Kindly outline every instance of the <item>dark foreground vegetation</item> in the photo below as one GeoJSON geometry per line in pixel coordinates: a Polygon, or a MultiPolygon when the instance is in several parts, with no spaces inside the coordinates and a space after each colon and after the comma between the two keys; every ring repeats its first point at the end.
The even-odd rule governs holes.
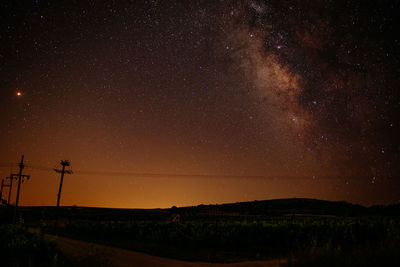
{"type": "MultiPolygon", "coordinates": [[[[307,199],[288,199],[282,200],[260,201],[241,203],[165,209],[141,210],[64,207],[58,210],[52,207],[33,207],[19,209],[25,225],[72,238],[140,251],[155,255],[193,261],[230,262],[247,260],[288,259],[290,266],[400,266],[400,220],[399,205],[372,207],[368,208],[343,202],[332,202],[307,199]],[[53,227],[57,217],[57,228],[53,227]]],[[[36,250],[25,254],[41,258],[43,262],[51,263],[57,255],[54,247],[48,244],[34,246],[36,250]]],[[[19,240],[18,234],[9,234],[7,243],[13,243],[15,238],[19,240]]],[[[5,214],[7,209],[4,207],[1,219],[5,222],[8,218],[5,214]]],[[[39,244],[44,241],[33,238],[39,244]]]]}
{"type": "Polygon", "coordinates": [[[57,266],[58,260],[58,253],[54,244],[42,239],[36,234],[28,232],[26,228],[21,224],[4,224],[0,225],[0,248],[1,266],[57,266]]]}

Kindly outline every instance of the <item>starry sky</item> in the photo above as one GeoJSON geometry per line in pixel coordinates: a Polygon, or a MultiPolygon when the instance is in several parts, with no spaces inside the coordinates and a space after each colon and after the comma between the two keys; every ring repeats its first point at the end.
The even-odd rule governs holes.
{"type": "MultiPolygon", "coordinates": [[[[55,205],[60,177],[52,168],[60,168],[60,160],[69,159],[73,173],[64,178],[61,205],[137,208],[168,207],[292,197],[308,197],[331,200],[341,200],[368,205],[393,203],[400,200],[400,167],[399,118],[400,52],[399,19],[400,1],[257,0],[229,1],[156,1],[36,1],[1,1],[0,6],[0,178],[17,172],[21,154],[25,155],[25,173],[32,178],[22,184],[20,204],[25,205],[55,205]]],[[[11,202],[15,201],[14,191],[11,202]]]]}

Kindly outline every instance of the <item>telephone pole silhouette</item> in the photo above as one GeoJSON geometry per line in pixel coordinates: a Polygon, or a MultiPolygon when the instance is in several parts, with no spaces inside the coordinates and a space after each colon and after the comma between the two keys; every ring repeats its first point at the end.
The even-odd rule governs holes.
{"type": "MultiPolygon", "coordinates": [[[[17,211],[19,200],[20,191],[21,181],[24,177],[25,178],[28,180],[30,179],[30,176],[28,175],[23,175],[22,172],[24,168],[24,155],[22,155],[21,160],[21,161],[19,164],[18,184],[17,191],[16,201],[14,211],[14,223],[16,220],[17,211]]],[[[10,176],[18,176],[14,174],[13,174],[10,176]]],[[[12,182],[12,177],[11,180],[12,182]]]]}
{"type": "Polygon", "coordinates": [[[66,170],[65,167],[69,167],[70,166],[70,162],[67,160],[63,160],[59,163],[62,165],[62,169],[61,170],[57,169],[54,168],[54,171],[58,173],[61,173],[61,176],[59,190],[57,198],[57,207],[59,207],[61,193],[62,187],[63,182],[64,174],[72,174],[72,170],[66,170]]]}
{"type": "Polygon", "coordinates": [[[23,164],[24,159],[24,155],[22,155],[21,160],[21,162],[19,164],[19,168],[20,168],[18,176],[18,186],[17,191],[16,202],[15,207],[17,208],[18,207],[20,191],[21,181],[22,178],[27,178],[29,181],[30,176],[28,175],[22,175],[22,171],[24,167],[24,162],[23,164]]]}
{"type": "Polygon", "coordinates": [[[2,201],[2,195],[4,184],[4,177],[2,180],[0,194],[0,201],[2,201]]]}
{"type": "Polygon", "coordinates": [[[3,178],[1,183],[0,198],[1,204],[3,204],[3,197],[2,199],[3,189],[4,187],[8,187],[11,185],[4,184],[4,178],[3,178]]]}
{"type": "MultiPolygon", "coordinates": [[[[12,187],[13,179],[17,179],[17,176],[13,174],[12,174],[8,177],[6,177],[6,179],[10,179],[10,184],[8,185],[9,187],[9,191],[7,204],[10,205],[11,195],[12,191],[12,187]]],[[[7,186],[6,184],[5,186],[7,186]]]]}

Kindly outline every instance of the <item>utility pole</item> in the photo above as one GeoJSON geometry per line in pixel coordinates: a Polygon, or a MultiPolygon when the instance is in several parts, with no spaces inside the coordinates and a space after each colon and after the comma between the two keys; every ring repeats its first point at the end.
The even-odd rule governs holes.
{"type": "Polygon", "coordinates": [[[0,194],[0,201],[2,201],[2,195],[4,184],[4,179],[2,179],[1,187],[0,194]]]}
{"type": "Polygon", "coordinates": [[[8,185],[9,187],[9,191],[7,204],[10,205],[11,196],[12,192],[12,189],[13,179],[17,179],[17,176],[13,174],[12,174],[8,177],[6,177],[6,179],[10,179],[10,184],[8,185]]]}
{"type": "Polygon", "coordinates": [[[59,207],[61,194],[62,186],[63,182],[64,174],[72,174],[72,170],[66,170],[65,167],[69,167],[70,166],[70,162],[67,160],[63,160],[59,163],[62,165],[62,169],[61,170],[57,169],[54,169],[55,172],[60,173],[61,173],[61,177],[60,181],[59,190],[57,198],[57,207],[59,207]]]}
{"type": "Polygon", "coordinates": [[[18,182],[17,193],[15,207],[16,208],[18,207],[19,197],[21,181],[22,175],[22,171],[24,167],[23,160],[24,162],[24,155],[22,155],[21,160],[20,164],[19,162],[19,167],[18,182]]]}
{"type": "Polygon", "coordinates": [[[24,155],[22,155],[21,160],[21,162],[19,164],[19,168],[20,168],[18,176],[18,184],[16,200],[14,211],[14,222],[15,222],[19,200],[20,189],[21,183],[22,178],[27,178],[28,181],[30,178],[30,176],[28,175],[22,175],[22,171],[24,167],[24,155]]]}
{"type": "MultiPolygon", "coordinates": [[[[2,205],[3,203],[2,195],[3,193],[3,187],[8,187],[11,185],[9,184],[4,184],[4,179],[2,179],[0,194],[0,200],[2,205]]],[[[6,177],[6,179],[8,178],[10,177],[6,177]]]]}

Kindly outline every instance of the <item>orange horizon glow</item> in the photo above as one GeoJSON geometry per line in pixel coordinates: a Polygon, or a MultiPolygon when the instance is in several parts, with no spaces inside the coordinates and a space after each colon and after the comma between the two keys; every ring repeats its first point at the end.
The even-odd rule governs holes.
{"type": "MultiPolygon", "coordinates": [[[[19,205],[56,206],[60,182],[60,160],[70,160],[73,173],[64,176],[60,205],[126,208],[160,208],[296,197],[344,201],[366,205],[395,203],[400,201],[400,160],[399,85],[399,62],[395,56],[399,47],[391,34],[390,18],[378,22],[377,12],[333,5],[312,6],[298,1],[252,1],[173,1],[130,1],[96,5],[86,2],[47,5],[30,2],[23,7],[6,3],[4,23],[0,36],[5,36],[2,53],[0,102],[2,107],[0,118],[0,180],[19,172],[18,163],[25,154],[23,174],[32,177],[21,185],[19,205]],[[338,18],[328,18],[326,14],[335,14],[338,18]]],[[[15,202],[16,189],[13,185],[11,203],[15,202]]],[[[7,187],[3,192],[3,198],[8,198],[7,187]]]]}

